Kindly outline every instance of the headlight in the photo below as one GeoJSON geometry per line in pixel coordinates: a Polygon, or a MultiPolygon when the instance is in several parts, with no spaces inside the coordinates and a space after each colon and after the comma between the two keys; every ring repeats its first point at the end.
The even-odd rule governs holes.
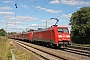
{"type": "Polygon", "coordinates": [[[60,38],[62,38],[62,35],[57,36],[60,38]]]}
{"type": "Polygon", "coordinates": [[[66,35],[66,37],[70,38],[70,35],[66,35]]]}

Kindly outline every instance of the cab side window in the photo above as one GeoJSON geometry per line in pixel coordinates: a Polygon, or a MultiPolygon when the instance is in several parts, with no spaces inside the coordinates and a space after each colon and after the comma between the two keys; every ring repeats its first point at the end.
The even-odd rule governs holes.
{"type": "Polygon", "coordinates": [[[54,30],[52,30],[52,33],[54,33],[54,30]]]}

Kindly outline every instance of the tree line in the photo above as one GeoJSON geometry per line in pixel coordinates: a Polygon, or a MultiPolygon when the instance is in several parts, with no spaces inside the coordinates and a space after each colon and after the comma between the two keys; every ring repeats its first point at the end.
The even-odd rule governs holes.
{"type": "Polygon", "coordinates": [[[90,7],[82,7],[81,9],[73,13],[70,19],[70,21],[69,25],[71,25],[71,38],[72,42],[76,43],[85,44],[90,44],[90,7]]]}
{"type": "Polygon", "coordinates": [[[9,32],[7,33],[4,29],[0,29],[0,36],[4,36],[9,35],[16,34],[16,32],[9,32]]]}
{"type": "Polygon", "coordinates": [[[0,29],[0,36],[5,36],[6,35],[6,31],[4,29],[0,29]]]}
{"type": "MultiPolygon", "coordinates": [[[[86,44],[90,44],[90,5],[89,7],[85,7],[79,8],[81,9],[73,13],[70,19],[70,23],[69,24],[71,27],[71,34],[70,32],[71,36],[71,40],[73,43],[86,44]]],[[[6,35],[6,31],[4,29],[0,29],[0,36],[5,36],[6,35]]],[[[9,33],[7,34],[9,35],[17,33],[15,32],[11,32],[9,33]]],[[[33,30],[31,29],[29,30],[27,31],[29,32],[33,30]]]]}

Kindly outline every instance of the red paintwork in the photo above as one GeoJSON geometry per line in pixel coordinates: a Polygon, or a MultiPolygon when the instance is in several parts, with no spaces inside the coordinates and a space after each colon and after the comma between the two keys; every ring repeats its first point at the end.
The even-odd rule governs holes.
{"type": "Polygon", "coordinates": [[[53,26],[49,29],[43,30],[34,32],[33,35],[33,40],[36,41],[44,41],[42,42],[46,41],[44,42],[48,41],[51,42],[49,41],[53,41],[53,44],[59,44],[57,43],[65,41],[70,42],[70,37],[68,36],[70,36],[69,32],[65,33],[61,33],[63,32],[59,33],[57,29],[58,28],[63,28],[61,29],[65,28],[63,29],[69,29],[67,27],[53,26]],[[54,30],[54,33],[51,31],[54,30]],[[60,34],[62,37],[59,37],[60,34]],[[66,38],[66,36],[67,36],[67,37],[66,38]]]}
{"type": "Polygon", "coordinates": [[[26,39],[32,41],[40,41],[47,42],[55,44],[59,44],[59,42],[68,42],[66,43],[70,42],[70,35],[67,27],[63,26],[53,26],[47,29],[40,30],[36,31],[32,31],[28,33],[24,33],[15,35],[13,35],[12,37],[13,38],[13,36],[15,37],[14,38],[16,38],[22,40],[26,39]],[[59,30],[57,29],[66,29],[68,31],[66,32],[58,32],[59,30]]]}
{"type": "Polygon", "coordinates": [[[18,38],[19,40],[23,40],[23,35],[24,34],[20,33],[18,38]]]}
{"type": "Polygon", "coordinates": [[[10,38],[15,39],[17,38],[18,34],[14,34],[10,36],[10,38]]]}
{"type": "Polygon", "coordinates": [[[23,39],[29,39],[29,33],[23,33],[23,39]]]}
{"type": "Polygon", "coordinates": [[[54,40],[54,36],[52,37],[51,38],[52,34],[51,35],[52,31],[53,30],[44,30],[46,31],[34,32],[33,35],[33,39],[37,41],[40,40],[44,41],[47,40],[45,41],[50,40],[54,40]]]}
{"type": "Polygon", "coordinates": [[[31,30],[31,32],[25,33],[23,33],[23,39],[26,39],[32,41],[32,37],[33,33],[31,30]]]}

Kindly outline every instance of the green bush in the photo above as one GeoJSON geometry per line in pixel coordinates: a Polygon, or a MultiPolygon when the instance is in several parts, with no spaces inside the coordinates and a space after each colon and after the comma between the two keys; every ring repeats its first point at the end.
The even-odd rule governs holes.
{"type": "Polygon", "coordinates": [[[72,42],[82,44],[90,44],[90,7],[84,7],[79,10],[73,13],[70,19],[70,23],[69,23],[71,26],[71,38],[72,42]]]}

